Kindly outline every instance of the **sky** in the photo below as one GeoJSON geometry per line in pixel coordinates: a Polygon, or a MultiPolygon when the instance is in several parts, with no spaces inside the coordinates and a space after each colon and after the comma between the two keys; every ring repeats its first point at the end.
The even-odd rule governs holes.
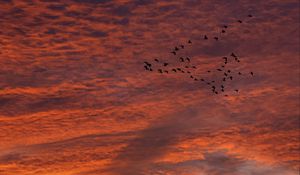
{"type": "Polygon", "coordinates": [[[136,0],[0,0],[0,166],[0,175],[188,175],[297,175],[299,171],[300,138],[299,49],[299,0],[225,0],[180,0],[176,1],[136,0]],[[160,74],[155,70],[151,72],[144,69],[144,60],[154,64],[153,59],[158,58],[176,66],[175,58],[170,52],[179,44],[185,44],[186,48],[179,53],[190,56],[193,64],[197,66],[195,74],[216,79],[216,75],[209,75],[204,71],[216,69],[223,57],[233,52],[239,56],[242,62],[234,68],[244,72],[254,71],[254,76],[247,75],[231,83],[228,89],[229,97],[213,94],[207,86],[201,82],[193,81],[185,74],[178,73],[160,74]],[[223,25],[229,25],[228,30],[215,42],[212,37],[218,34],[223,25]],[[242,24],[236,23],[238,19],[244,20],[242,24]],[[204,35],[208,36],[209,40],[203,41],[204,35]],[[248,18],[247,14],[252,14],[253,18],[248,18]],[[238,93],[233,92],[235,88],[239,89],[238,93]],[[186,44],[189,39],[193,44],[186,44]]]}

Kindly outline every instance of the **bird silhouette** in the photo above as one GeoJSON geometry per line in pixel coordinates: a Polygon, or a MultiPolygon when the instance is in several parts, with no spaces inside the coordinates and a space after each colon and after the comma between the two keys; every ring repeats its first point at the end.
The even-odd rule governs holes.
{"type": "Polygon", "coordinates": [[[168,71],[166,70],[163,71],[166,73],[168,73],[168,71]]]}
{"type": "Polygon", "coordinates": [[[188,40],[188,43],[191,44],[192,43],[191,40],[188,40]]]}
{"type": "Polygon", "coordinates": [[[194,78],[191,74],[190,78],[194,78]]]}
{"type": "Polygon", "coordinates": [[[181,62],[184,62],[184,58],[180,57],[181,62]]]}
{"type": "Polygon", "coordinates": [[[252,72],[249,73],[253,76],[255,74],[252,72]]]}
{"type": "Polygon", "coordinates": [[[160,73],[163,73],[162,69],[158,69],[159,74],[160,73]]]}
{"type": "Polygon", "coordinates": [[[232,76],[228,77],[232,80],[233,80],[233,77],[232,76]]]}
{"type": "Polygon", "coordinates": [[[174,50],[177,51],[180,49],[177,47],[176,46],[174,50]]]}
{"type": "Polygon", "coordinates": [[[185,68],[189,68],[189,66],[185,66],[185,68]]]}
{"type": "Polygon", "coordinates": [[[144,68],[147,70],[149,70],[148,66],[145,65],[144,68]]]}
{"type": "Polygon", "coordinates": [[[223,25],[223,28],[228,28],[228,26],[227,25],[223,25]]]}
{"type": "Polygon", "coordinates": [[[248,16],[249,17],[253,17],[250,13],[248,16]]]}
{"type": "Polygon", "coordinates": [[[238,72],[239,75],[241,75],[241,72],[238,72]]]}
{"type": "Polygon", "coordinates": [[[237,92],[239,92],[239,90],[237,89],[234,90],[237,92]]]}
{"type": "Polygon", "coordinates": [[[219,38],[218,37],[214,37],[214,38],[217,42],[219,38]]]}
{"type": "Polygon", "coordinates": [[[184,49],[184,45],[180,45],[181,48],[184,49]]]}
{"type": "Polygon", "coordinates": [[[194,81],[198,81],[198,79],[196,78],[194,78],[194,81]]]}
{"type": "Polygon", "coordinates": [[[229,74],[225,73],[223,74],[226,76],[229,74]]]}
{"type": "Polygon", "coordinates": [[[174,54],[172,55],[176,55],[176,52],[174,51],[170,52],[174,54]]]}
{"type": "Polygon", "coordinates": [[[157,59],[153,59],[157,62],[159,62],[159,60],[157,59]]]}
{"type": "Polygon", "coordinates": [[[192,68],[196,69],[196,66],[192,66],[192,68]]]}
{"type": "Polygon", "coordinates": [[[210,73],[212,71],[209,70],[206,72],[210,73]]]}
{"type": "Polygon", "coordinates": [[[226,78],[223,78],[223,81],[226,81],[226,78]]]}
{"type": "Polygon", "coordinates": [[[207,40],[209,38],[205,35],[204,34],[204,39],[207,40]]]}
{"type": "Polygon", "coordinates": [[[166,66],[169,64],[167,63],[162,64],[165,66],[166,66]]]}
{"type": "Polygon", "coordinates": [[[172,71],[177,72],[176,69],[172,69],[172,71]]]}
{"type": "Polygon", "coordinates": [[[243,23],[241,22],[243,21],[239,20],[236,22],[243,23]]]}
{"type": "Polygon", "coordinates": [[[225,33],[225,30],[221,30],[221,33],[225,33]]]}
{"type": "Polygon", "coordinates": [[[232,72],[230,71],[232,70],[227,70],[228,73],[232,72]]]}
{"type": "Polygon", "coordinates": [[[219,71],[223,71],[221,69],[217,69],[219,71]]]}
{"type": "Polygon", "coordinates": [[[204,79],[200,79],[202,81],[206,81],[204,79]]]}

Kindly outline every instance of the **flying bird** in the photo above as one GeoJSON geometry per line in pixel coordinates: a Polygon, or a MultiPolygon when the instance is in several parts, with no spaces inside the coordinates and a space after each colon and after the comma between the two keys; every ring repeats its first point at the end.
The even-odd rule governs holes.
{"type": "Polygon", "coordinates": [[[253,76],[255,74],[252,72],[249,73],[253,76]]]}
{"type": "Polygon", "coordinates": [[[250,13],[248,16],[249,17],[253,17],[250,13]]]}
{"type": "Polygon", "coordinates": [[[177,47],[175,47],[175,51],[178,51],[180,49],[177,47]]]}
{"type": "Polygon", "coordinates": [[[223,28],[228,28],[228,26],[227,25],[223,25],[223,28]]]}
{"type": "Polygon", "coordinates": [[[214,37],[215,40],[218,41],[218,37],[214,37]]]}
{"type": "Polygon", "coordinates": [[[205,35],[204,38],[206,40],[209,38],[205,35]]]}
{"type": "Polygon", "coordinates": [[[165,66],[166,66],[169,64],[167,63],[162,64],[165,66]]]}
{"type": "Polygon", "coordinates": [[[157,59],[153,59],[157,62],[159,62],[159,60],[157,59]]]}
{"type": "Polygon", "coordinates": [[[236,22],[243,23],[241,22],[243,21],[239,20],[236,22]]]}
{"type": "Polygon", "coordinates": [[[181,62],[184,62],[184,58],[180,57],[181,62]]]}
{"type": "Polygon", "coordinates": [[[176,54],[176,52],[174,51],[170,52],[173,53],[175,56],[176,54]]]}
{"type": "Polygon", "coordinates": [[[159,74],[160,73],[163,73],[162,69],[158,69],[159,74]]]}
{"type": "Polygon", "coordinates": [[[184,49],[184,45],[180,45],[181,48],[184,49]]]}
{"type": "Polygon", "coordinates": [[[192,43],[191,40],[188,40],[188,43],[191,44],[192,43]]]}

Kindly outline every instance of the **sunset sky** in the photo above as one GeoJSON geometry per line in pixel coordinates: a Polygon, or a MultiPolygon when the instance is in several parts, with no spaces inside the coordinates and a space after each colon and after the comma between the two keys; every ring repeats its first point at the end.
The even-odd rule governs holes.
{"type": "Polygon", "coordinates": [[[299,24],[299,0],[157,0],[0,0],[0,175],[298,175],[300,159],[300,119],[300,93],[299,24]],[[170,52],[181,43],[187,47],[178,54],[191,56],[193,65],[198,67],[193,73],[199,77],[216,78],[217,74],[207,74],[206,70],[215,70],[222,62],[222,57],[229,56],[232,51],[239,55],[241,62],[232,68],[243,72],[243,78],[238,78],[227,86],[228,98],[221,94],[215,95],[203,82],[191,80],[185,73],[159,74],[156,69],[152,72],[144,70],[144,60],[153,63],[155,58],[171,63],[168,67],[181,65],[170,52]],[[230,26],[217,42],[212,37],[218,35],[224,24],[230,26]],[[247,75],[250,71],[254,71],[254,76],[247,75]],[[242,24],[237,23],[238,19],[244,20],[242,24]],[[203,40],[204,35],[208,36],[209,40],[203,40]],[[189,39],[193,44],[186,44],[189,39]],[[239,93],[233,92],[238,87],[239,93]],[[249,19],[248,14],[254,15],[249,19]]]}

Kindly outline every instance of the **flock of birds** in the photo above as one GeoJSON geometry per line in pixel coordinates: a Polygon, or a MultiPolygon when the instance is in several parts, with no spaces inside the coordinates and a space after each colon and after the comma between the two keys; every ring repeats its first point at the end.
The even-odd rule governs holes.
{"type": "MultiPolygon", "coordinates": [[[[194,74],[198,68],[198,66],[192,64],[192,58],[188,56],[184,56],[179,52],[193,45],[193,41],[189,40],[184,44],[181,44],[177,46],[169,53],[176,57],[177,57],[176,65],[173,65],[170,61],[166,62],[161,59],[154,59],[151,63],[148,61],[144,61],[144,70],[152,72],[157,72],[161,74],[176,74],[180,73],[187,74],[189,78],[195,81],[199,81],[205,84],[210,87],[212,93],[217,94],[224,94],[224,96],[228,96],[227,92],[229,83],[230,82],[235,79],[239,79],[235,76],[241,76],[248,75],[253,77],[255,75],[252,71],[245,73],[246,72],[236,71],[229,68],[229,64],[235,63],[239,64],[241,61],[240,57],[235,53],[233,52],[227,56],[222,56],[222,62],[221,66],[213,70],[206,70],[206,74],[211,74],[217,71],[218,76],[213,79],[205,78],[202,76],[198,76],[194,74]],[[179,66],[177,65],[179,61],[179,66]]],[[[211,39],[217,41],[222,37],[219,36],[214,36],[210,38],[208,35],[204,35],[202,40],[209,40],[211,39]]],[[[223,25],[220,31],[220,35],[226,33],[229,26],[227,25],[223,25]]],[[[241,20],[236,20],[237,23],[241,24],[244,22],[241,20]]],[[[234,89],[234,92],[238,93],[240,89],[234,89]]],[[[247,17],[251,18],[253,17],[250,13],[247,17]]]]}

